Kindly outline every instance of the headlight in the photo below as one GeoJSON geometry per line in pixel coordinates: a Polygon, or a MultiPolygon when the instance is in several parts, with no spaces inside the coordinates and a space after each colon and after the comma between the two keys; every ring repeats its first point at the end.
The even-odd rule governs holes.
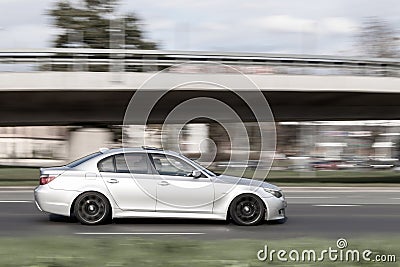
{"type": "Polygon", "coordinates": [[[273,195],[278,198],[281,198],[283,195],[281,191],[275,190],[268,188],[264,188],[265,191],[273,195]]]}

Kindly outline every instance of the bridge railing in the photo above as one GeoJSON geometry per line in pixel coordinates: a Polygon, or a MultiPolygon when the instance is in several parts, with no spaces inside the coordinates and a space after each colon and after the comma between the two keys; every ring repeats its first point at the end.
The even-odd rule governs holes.
{"type": "Polygon", "coordinates": [[[273,74],[330,75],[379,76],[400,77],[400,59],[341,57],[331,56],[249,53],[205,52],[179,51],[147,50],[92,49],[60,48],[53,49],[27,50],[0,50],[0,72],[61,71],[95,71],[128,72],[153,72],[165,69],[172,72],[216,72],[227,73],[232,72],[232,67],[247,74],[273,74]],[[203,63],[219,63],[212,66],[203,63]],[[184,63],[197,63],[194,65],[188,65],[184,63]]]}

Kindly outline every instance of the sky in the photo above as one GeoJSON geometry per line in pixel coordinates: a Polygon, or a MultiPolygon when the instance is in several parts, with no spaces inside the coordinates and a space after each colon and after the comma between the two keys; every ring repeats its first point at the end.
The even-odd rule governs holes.
{"type": "MultiPolygon", "coordinates": [[[[160,43],[160,48],[167,50],[185,50],[208,51],[284,53],[290,54],[357,55],[359,50],[355,42],[355,37],[365,19],[369,17],[375,17],[386,20],[396,31],[400,31],[400,0],[258,0],[241,1],[233,0],[168,0],[160,1],[138,0],[120,0],[121,4],[118,10],[120,14],[134,12],[141,18],[147,38],[160,43]]],[[[0,0],[0,49],[41,48],[51,47],[52,43],[58,30],[51,25],[51,21],[45,11],[54,5],[55,0],[0,0]]]]}

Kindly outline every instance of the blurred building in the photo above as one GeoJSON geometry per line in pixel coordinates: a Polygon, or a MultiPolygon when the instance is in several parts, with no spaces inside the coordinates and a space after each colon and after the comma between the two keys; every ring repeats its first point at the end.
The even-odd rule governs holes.
{"type": "Polygon", "coordinates": [[[360,121],[348,122],[284,122],[279,124],[280,134],[278,134],[278,140],[292,140],[290,149],[283,144],[277,147],[284,153],[289,154],[295,154],[310,155],[324,157],[335,156],[339,157],[354,156],[387,157],[398,157],[399,150],[400,128],[400,121],[360,121]]]}
{"type": "Polygon", "coordinates": [[[56,165],[64,162],[67,154],[68,149],[67,136],[68,132],[66,127],[48,126],[46,127],[0,127],[0,165],[7,165],[31,166],[46,165],[56,165]]]}
{"type": "MultiPolygon", "coordinates": [[[[180,131],[179,125],[161,125],[157,124],[144,126],[133,125],[124,127],[118,126],[103,128],[70,127],[62,126],[20,127],[0,127],[0,165],[38,166],[53,165],[61,164],[81,156],[89,150],[94,151],[101,147],[121,147],[123,141],[127,146],[136,147],[145,145],[180,151],[192,158],[204,157],[200,160],[228,161],[232,154],[248,153],[250,160],[260,160],[260,137],[259,126],[253,123],[246,123],[245,126],[248,136],[250,151],[246,151],[247,136],[235,135],[235,131],[229,135],[224,127],[215,123],[186,124],[180,131]],[[232,143],[234,138],[239,145],[232,151],[232,143]]],[[[400,121],[357,121],[355,122],[281,122],[276,125],[277,137],[276,158],[295,158],[307,157],[313,159],[340,160],[357,159],[398,159],[400,144],[400,121]]]]}

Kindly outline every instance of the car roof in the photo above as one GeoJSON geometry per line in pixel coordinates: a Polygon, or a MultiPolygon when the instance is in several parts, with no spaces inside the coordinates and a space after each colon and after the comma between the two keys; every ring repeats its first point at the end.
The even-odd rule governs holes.
{"type": "Polygon", "coordinates": [[[160,153],[169,155],[182,156],[182,155],[173,151],[158,149],[160,148],[146,147],[132,147],[128,148],[113,148],[109,149],[103,148],[99,149],[96,156],[85,161],[78,165],[73,167],[73,168],[80,169],[95,168],[92,166],[97,166],[97,162],[110,156],[116,155],[122,153],[138,152],[147,153],[160,153]]]}
{"type": "Polygon", "coordinates": [[[172,154],[178,155],[180,154],[173,151],[165,150],[164,150],[160,148],[143,146],[141,147],[130,147],[105,149],[100,149],[100,152],[105,155],[106,154],[115,154],[119,153],[136,152],[142,152],[151,153],[158,152],[172,154]]]}

